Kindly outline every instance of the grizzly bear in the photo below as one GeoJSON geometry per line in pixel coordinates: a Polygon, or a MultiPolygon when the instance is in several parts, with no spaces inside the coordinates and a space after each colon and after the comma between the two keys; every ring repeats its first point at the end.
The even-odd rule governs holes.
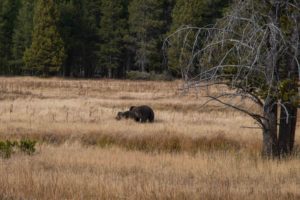
{"type": "Polygon", "coordinates": [[[137,122],[141,122],[144,123],[148,121],[151,122],[155,121],[154,120],[154,114],[153,110],[149,106],[143,105],[141,106],[131,106],[129,110],[129,111],[122,112],[118,112],[116,119],[119,120],[122,118],[128,119],[129,118],[133,119],[137,122]]]}
{"type": "Polygon", "coordinates": [[[146,105],[141,105],[143,106],[131,106],[129,110],[129,111],[134,112],[139,119],[139,121],[143,123],[149,121],[149,122],[153,122],[154,120],[154,113],[152,109],[151,107],[150,109],[150,107],[146,105]]]}

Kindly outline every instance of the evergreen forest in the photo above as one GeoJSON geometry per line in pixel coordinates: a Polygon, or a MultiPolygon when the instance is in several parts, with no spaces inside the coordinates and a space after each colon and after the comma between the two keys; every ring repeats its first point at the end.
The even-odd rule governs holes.
{"type": "Polygon", "coordinates": [[[18,76],[22,75],[39,76],[51,76],[96,78],[127,78],[130,72],[160,74],[167,74],[173,77],[180,76],[180,64],[178,58],[181,42],[179,38],[176,44],[165,53],[162,49],[163,43],[166,37],[181,27],[195,27],[212,25],[225,12],[230,0],[0,0],[0,76],[18,76]]]}

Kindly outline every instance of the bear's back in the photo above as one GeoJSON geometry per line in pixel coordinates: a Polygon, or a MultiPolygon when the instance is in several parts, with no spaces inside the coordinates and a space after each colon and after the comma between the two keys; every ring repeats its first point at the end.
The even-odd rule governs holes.
{"type": "Polygon", "coordinates": [[[145,118],[146,119],[150,121],[148,122],[153,122],[154,120],[154,112],[152,108],[146,105],[141,105],[143,106],[134,106],[130,107],[130,111],[135,112],[139,114],[141,118],[145,118]]]}

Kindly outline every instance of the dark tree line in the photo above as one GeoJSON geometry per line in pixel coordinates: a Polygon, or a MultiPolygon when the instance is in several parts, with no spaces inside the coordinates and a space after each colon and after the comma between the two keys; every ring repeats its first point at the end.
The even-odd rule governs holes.
{"type": "MultiPolygon", "coordinates": [[[[80,77],[97,77],[125,78],[126,72],[133,71],[161,73],[168,70],[162,50],[163,41],[166,36],[181,26],[195,26],[211,24],[222,15],[223,11],[229,1],[215,0],[194,0],[188,1],[180,0],[59,0],[0,0],[0,75],[27,75],[48,76],[54,75],[80,77]]],[[[170,68],[174,75],[180,74],[175,72],[179,65],[175,60],[176,54],[171,52],[167,55],[172,64],[170,68]]],[[[173,48],[173,52],[178,50],[173,48]]]]}

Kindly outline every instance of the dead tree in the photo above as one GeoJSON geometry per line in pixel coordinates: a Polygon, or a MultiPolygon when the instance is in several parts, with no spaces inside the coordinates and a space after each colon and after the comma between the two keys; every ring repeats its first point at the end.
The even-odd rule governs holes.
{"type": "Polygon", "coordinates": [[[300,5],[299,0],[235,0],[226,16],[218,21],[214,26],[201,28],[195,27],[185,27],[180,29],[167,38],[164,45],[165,49],[172,44],[172,40],[180,33],[190,34],[192,29],[195,36],[193,43],[185,44],[184,48],[188,48],[191,53],[189,63],[182,68],[187,87],[201,87],[205,88],[218,84],[228,85],[229,90],[220,92],[216,95],[208,94],[207,97],[224,105],[230,107],[246,114],[253,118],[262,129],[263,141],[262,154],[267,157],[275,157],[289,155],[293,149],[297,116],[299,71],[300,63],[299,59],[300,5]],[[235,102],[238,96],[253,103],[247,105],[235,102]],[[200,71],[197,75],[191,74],[190,70],[196,64],[200,71]],[[259,108],[255,113],[254,105],[259,108]]]}

